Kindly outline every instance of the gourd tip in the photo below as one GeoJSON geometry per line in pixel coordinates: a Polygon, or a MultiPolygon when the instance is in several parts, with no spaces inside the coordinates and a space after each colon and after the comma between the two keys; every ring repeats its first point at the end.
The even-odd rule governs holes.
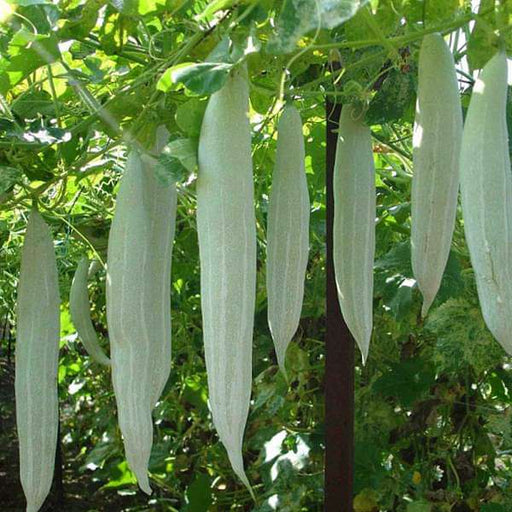
{"type": "Polygon", "coordinates": [[[278,353],[277,356],[278,363],[279,369],[281,372],[287,383],[289,383],[289,380],[285,365],[285,353],[278,353]]]}
{"type": "Polygon", "coordinates": [[[421,318],[424,319],[425,319],[427,315],[429,310],[432,303],[432,300],[430,300],[424,299],[421,311],[421,318]]]}
{"type": "Polygon", "coordinates": [[[138,483],[140,488],[145,494],[150,495],[152,494],[152,489],[151,489],[147,475],[142,476],[144,477],[137,477],[138,483]]]}
{"type": "Polygon", "coordinates": [[[364,347],[360,347],[362,363],[363,366],[365,366],[367,361],[368,357],[369,348],[366,346],[364,347]]]}
{"type": "Polygon", "coordinates": [[[242,481],[248,490],[251,496],[252,500],[256,503],[256,496],[252,487],[244,471],[243,475],[239,475],[242,481]]]}

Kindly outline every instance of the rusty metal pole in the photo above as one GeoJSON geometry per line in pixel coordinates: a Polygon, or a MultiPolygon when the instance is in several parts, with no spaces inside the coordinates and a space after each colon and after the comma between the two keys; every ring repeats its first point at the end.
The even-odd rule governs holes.
{"type": "Polygon", "coordinates": [[[342,106],[326,99],[326,253],[326,355],[325,378],[325,423],[326,427],[325,464],[325,512],[352,512],[354,468],[354,342],[342,317],[338,301],[334,274],[333,253],[333,227],[334,209],[333,176],[337,137],[337,129],[342,106]]]}

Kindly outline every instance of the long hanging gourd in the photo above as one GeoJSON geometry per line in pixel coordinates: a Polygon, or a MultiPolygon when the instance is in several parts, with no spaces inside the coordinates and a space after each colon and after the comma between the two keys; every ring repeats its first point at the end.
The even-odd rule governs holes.
{"type": "Polygon", "coordinates": [[[363,363],[367,358],[373,323],[373,267],[375,248],[375,229],[376,199],[374,165],[370,129],[363,122],[360,115],[351,104],[343,107],[340,119],[333,180],[334,200],[333,255],[339,302],[344,319],[362,353],[363,363]]]}
{"type": "Polygon", "coordinates": [[[154,161],[140,156],[134,149],[129,155],[117,198],[116,208],[109,236],[106,295],[107,299],[107,318],[111,345],[112,377],[118,410],[119,422],[124,441],[127,460],[138,481],[139,485],[144,492],[151,494],[147,471],[152,444],[153,430],[151,412],[164,387],[170,372],[171,340],[170,296],[170,268],[171,246],[174,234],[176,201],[175,184],[166,187],[158,183],[154,175],[154,161]]]}
{"type": "Polygon", "coordinates": [[[22,252],[20,277],[18,286],[17,307],[16,369],[15,380],[16,414],[20,457],[20,474],[22,486],[27,500],[27,512],[37,512],[43,504],[51,486],[54,470],[58,424],[58,397],[57,382],[60,327],[60,303],[56,259],[50,230],[38,212],[33,209],[29,219],[22,252]]]}
{"type": "Polygon", "coordinates": [[[256,265],[256,239],[251,152],[251,139],[248,115],[248,87],[246,73],[238,69],[229,77],[225,86],[211,96],[204,116],[199,143],[199,169],[197,185],[197,223],[201,270],[201,297],[206,364],[208,377],[210,405],[215,426],[235,472],[250,490],[249,483],[244,471],[242,452],[243,435],[249,410],[252,375],[252,345],[255,299],[256,265]]]}
{"type": "Polygon", "coordinates": [[[413,272],[423,296],[422,317],[426,315],[438,291],[449,255],[456,215],[459,180],[459,160],[463,121],[461,104],[453,57],[441,34],[429,34],[423,39],[419,60],[419,79],[413,142],[412,219],[411,246],[413,272]]]}
{"type": "Polygon", "coordinates": [[[87,286],[89,269],[89,261],[87,257],[83,257],[78,264],[72,283],[70,291],[69,304],[70,312],[72,321],[83,344],[89,355],[96,361],[101,364],[110,365],[110,360],[101,347],[91,319],[89,299],[87,286]]]}
{"type": "Polygon", "coordinates": [[[269,200],[267,239],[267,269],[266,282],[268,301],[268,320],[280,368],[285,374],[285,358],[286,350],[298,327],[303,303],[304,284],[309,248],[309,222],[310,206],[305,168],[305,153],[301,117],[295,106],[287,105],[279,121],[276,160],[272,180],[272,187],[269,200]]]}
{"type": "Polygon", "coordinates": [[[506,117],[507,85],[507,61],[504,53],[498,53],[486,65],[474,85],[471,99],[466,118],[462,142],[460,168],[462,203],[465,234],[475,275],[480,305],[486,325],[497,340],[508,353],[512,354],[512,186],[506,117]]]}

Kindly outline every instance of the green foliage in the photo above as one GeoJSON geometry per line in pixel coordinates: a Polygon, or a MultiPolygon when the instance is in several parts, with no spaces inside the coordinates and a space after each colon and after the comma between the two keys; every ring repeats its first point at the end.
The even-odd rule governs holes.
{"type": "Polygon", "coordinates": [[[340,0],[336,2],[332,2],[329,0],[291,0],[285,3],[277,21],[276,34],[272,40],[269,48],[271,52],[284,53],[290,52],[294,49],[297,42],[301,37],[311,31],[324,28],[331,29],[336,27],[351,18],[361,6],[365,4],[368,0],[340,0]]]}
{"type": "MultiPolygon", "coordinates": [[[[375,266],[374,329],[368,364],[356,366],[356,505],[361,512],[376,509],[403,512],[465,511],[500,512],[512,509],[511,364],[482,321],[460,216],[441,290],[424,324],[420,318],[421,298],[411,274],[410,246],[411,125],[415,102],[417,50],[424,30],[435,28],[450,34],[458,69],[464,71],[464,56],[477,70],[500,44],[511,49],[510,8],[507,2],[484,2],[472,32],[469,28],[470,1],[373,0],[358,11],[359,2],[261,1],[147,0],[127,1],[81,0],[49,2],[27,0],[10,4],[16,12],[0,26],[0,330],[5,320],[15,327],[16,287],[26,216],[34,198],[52,228],[58,260],[62,303],[59,381],[61,439],[66,467],[65,487],[81,498],[78,510],[307,511],[322,510],[324,449],[325,229],[325,96],[368,106],[366,117],[374,136],[377,196],[377,252],[375,266]],[[154,496],[148,498],[135,493],[134,478],[125,462],[109,371],[95,365],[85,353],[70,323],[67,300],[75,265],[85,253],[105,259],[109,227],[127,150],[135,146],[152,147],[155,128],[163,123],[171,135],[157,171],[162,180],[178,180],[179,200],[172,280],[173,370],[154,415],[155,436],[150,468],[154,496]],[[208,95],[221,87],[233,64],[247,62],[250,85],[256,213],[258,226],[258,267],[252,403],[245,439],[245,463],[259,500],[257,505],[237,482],[211,422],[202,340],[194,175],[197,142],[208,95]],[[309,260],[302,320],[287,353],[288,383],[278,372],[266,317],[265,252],[268,196],[276,146],[275,132],[281,91],[298,106],[304,125],[308,187],[312,204],[309,260]],[[341,70],[333,69],[328,59],[341,58],[341,70]],[[322,15],[318,34],[315,13],[317,4],[322,15]]],[[[107,352],[108,336],[105,314],[105,272],[100,272],[90,285],[93,323],[107,352]]],[[[12,418],[12,397],[1,395],[0,416],[12,418]]],[[[0,432],[0,466],[14,437],[0,432]]],[[[461,75],[463,89],[470,89],[472,81],[461,75]]],[[[16,482],[17,464],[12,462],[12,482],[16,482]]],[[[1,341],[1,355],[5,354],[7,342],[1,341]]],[[[21,496],[12,508],[22,509],[21,496]]]]}

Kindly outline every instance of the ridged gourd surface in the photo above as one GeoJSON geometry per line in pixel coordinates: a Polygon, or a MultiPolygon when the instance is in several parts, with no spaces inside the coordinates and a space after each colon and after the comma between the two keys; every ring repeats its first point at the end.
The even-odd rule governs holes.
{"type": "Polygon", "coordinates": [[[411,243],[413,273],[423,296],[422,317],[426,315],[438,292],[449,255],[455,221],[459,183],[459,159],[462,136],[462,110],[453,56],[441,35],[431,34],[424,37],[421,47],[419,61],[419,79],[413,142],[412,220],[411,243]]]}
{"type": "Polygon", "coordinates": [[[303,301],[305,279],[309,247],[309,227],[310,205],[305,168],[305,155],[303,131],[300,115],[295,106],[287,105],[284,110],[278,125],[278,135],[275,166],[272,177],[272,186],[269,199],[267,233],[267,267],[266,282],[268,301],[268,320],[280,368],[285,374],[285,360],[286,350],[299,325],[303,301]]]}
{"type": "Polygon", "coordinates": [[[56,260],[51,232],[38,212],[34,209],[30,215],[22,251],[17,300],[17,326],[15,386],[16,414],[20,459],[20,474],[22,486],[27,500],[27,512],[38,512],[50,490],[54,471],[58,424],[58,396],[57,383],[60,330],[60,300],[56,260]]]}
{"type": "Polygon", "coordinates": [[[70,291],[69,306],[72,321],[77,331],[77,333],[89,355],[97,362],[104,365],[110,365],[110,360],[101,347],[94,327],[91,319],[90,310],[90,305],[87,285],[89,273],[89,261],[87,257],[83,257],[80,261],[75,272],[70,291]]]}
{"type": "Polygon", "coordinates": [[[135,151],[130,151],[117,198],[116,207],[109,236],[107,276],[107,317],[111,348],[112,376],[118,411],[118,416],[128,462],[144,492],[151,493],[147,472],[152,443],[153,431],[151,412],[162,391],[169,376],[171,357],[170,274],[171,245],[174,234],[176,202],[175,184],[165,186],[156,181],[154,174],[154,163],[152,159],[143,158],[135,151]]]}
{"type": "Polygon", "coordinates": [[[475,275],[480,305],[486,325],[497,340],[508,353],[512,353],[512,185],[506,117],[507,87],[507,61],[504,53],[498,53],[487,63],[474,85],[464,127],[460,167],[463,217],[465,234],[475,275]]]}
{"type": "Polygon", "coordinates": [[[375,173],[370,129],[361,119],[362,115],[351,105],[345,105],[342,110],[339,123],[339,135],[337,143],[333,182],[334,198],[333,257],[339,302],[344,319],[361,351],[363,363],[367,358],[372,331],[373,319],[373,267],[375,248],[375,228],[376,206],[375,173]]]}
{"type": "Polygon", "coordinates": [[[252,377],[252,349],[256,276],[256,237],[251,150],[251,135],[248,117],[248,83],[244,72],[237,70],[228,79],[222,89],[211,96],[204,116],[199,143],[199,169],[197,185],[197,224],[200,252],[203,331],[210,403],[214,423],[220,438],[226,449],[234,471],[249,488],[249,483],[244,471],[242,452],[243,436],[249,409],[252,377]]]}

